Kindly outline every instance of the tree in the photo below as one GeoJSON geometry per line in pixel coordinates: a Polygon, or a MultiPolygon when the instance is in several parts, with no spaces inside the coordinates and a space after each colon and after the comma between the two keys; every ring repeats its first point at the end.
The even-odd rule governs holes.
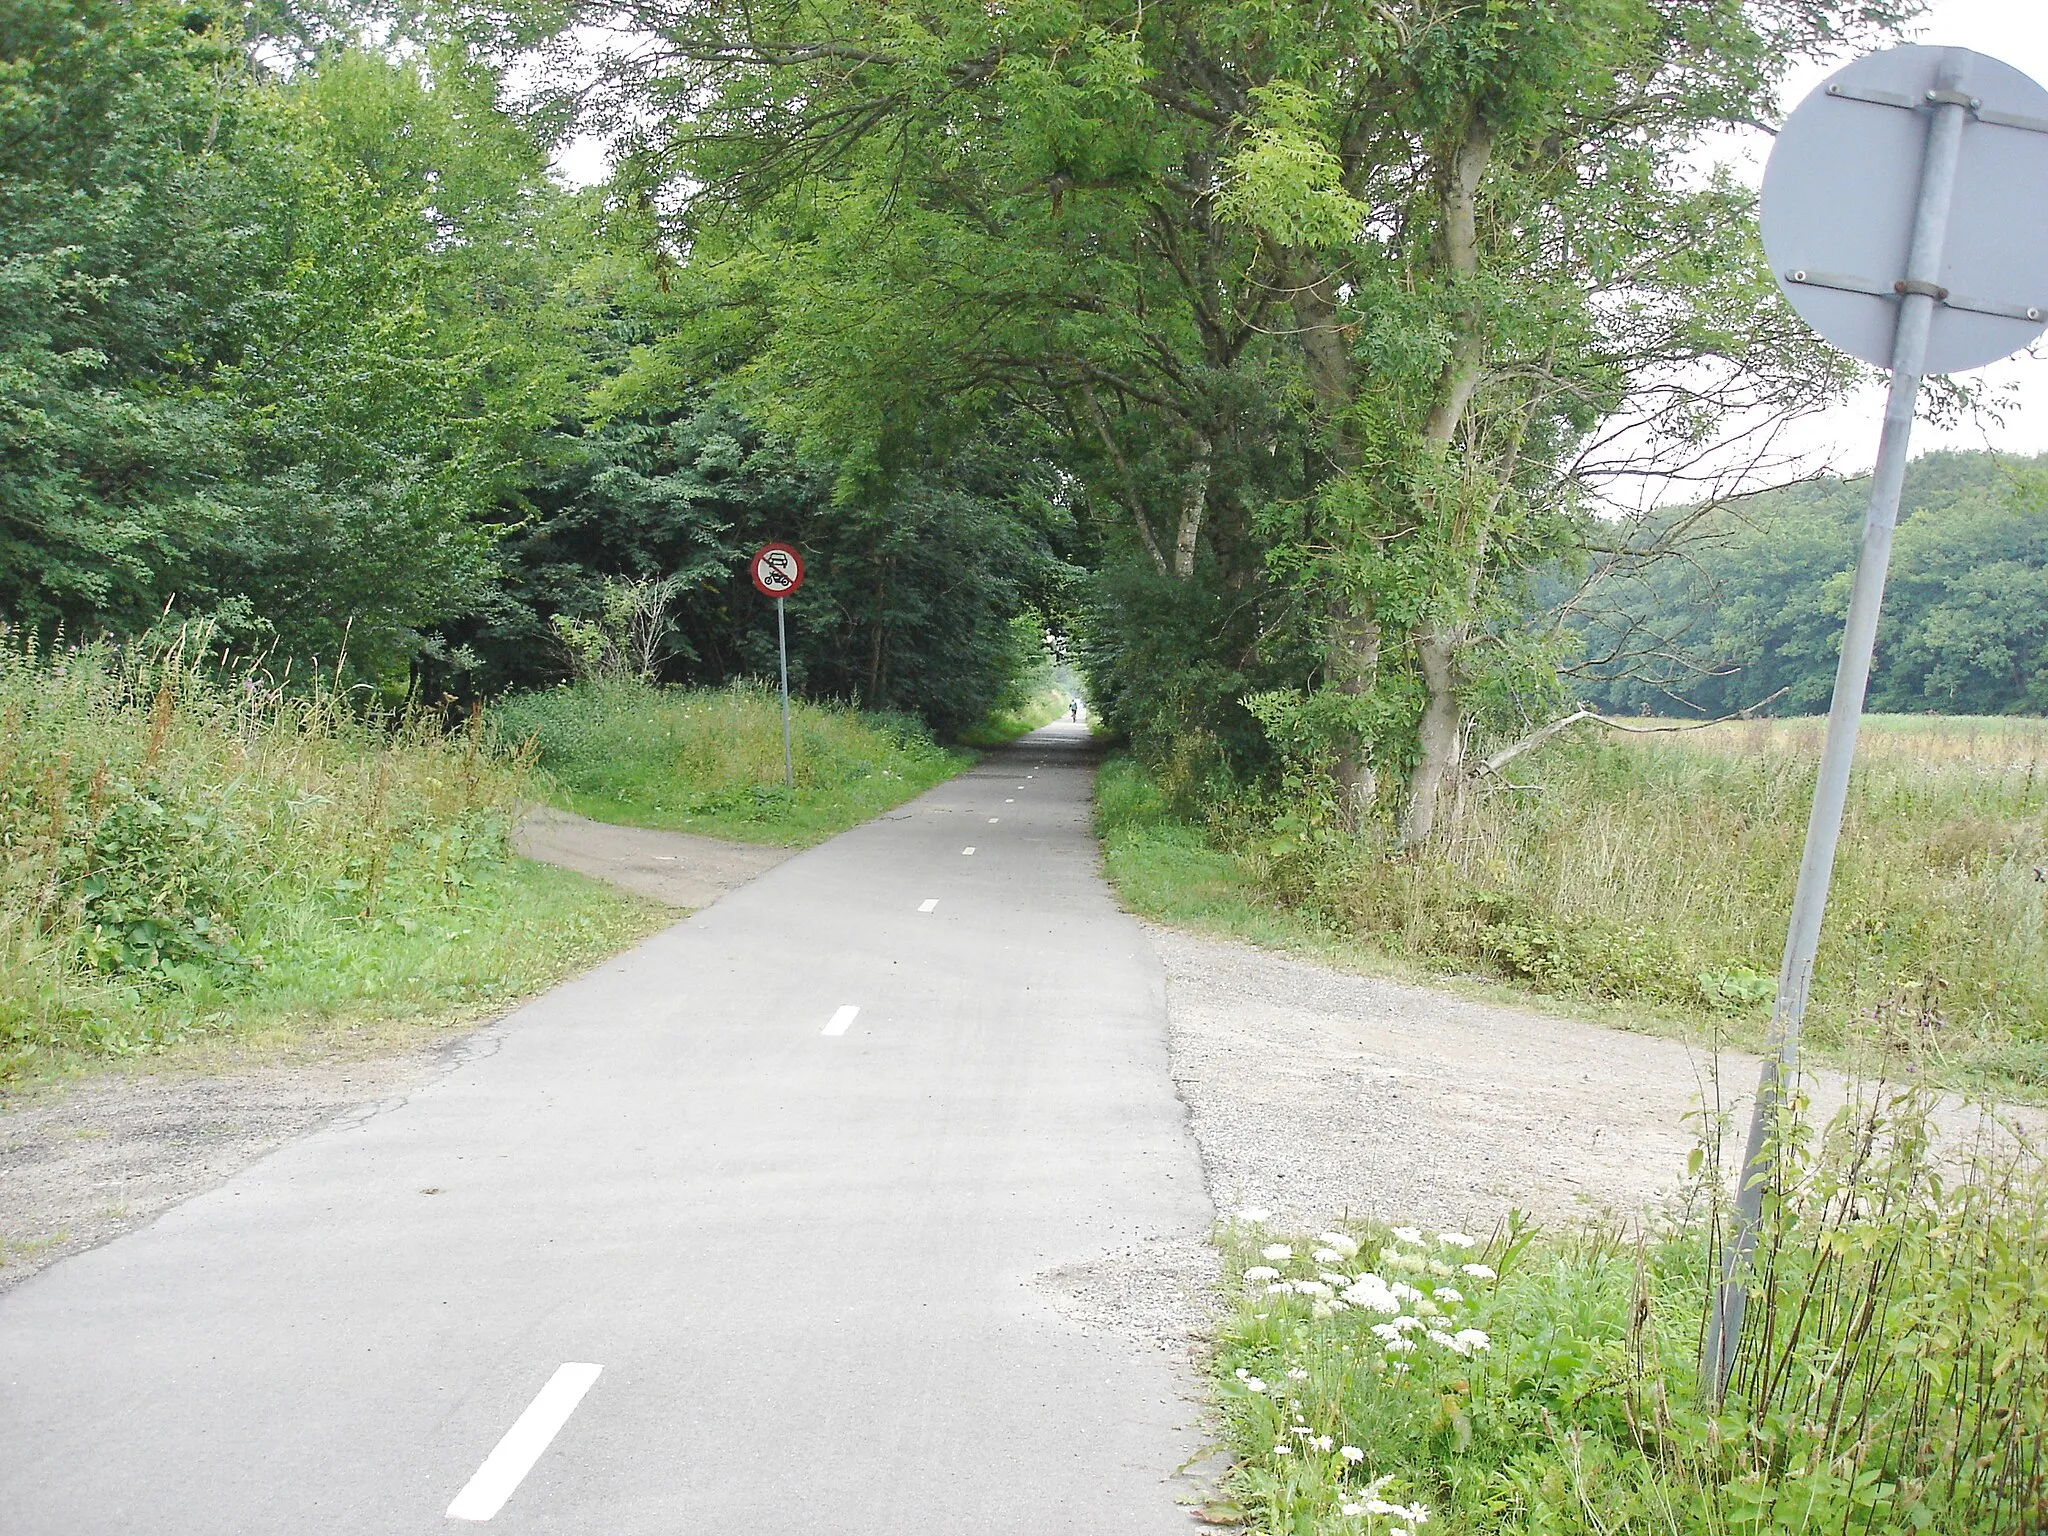
{"type": "Polygon", "coordinates": [[[1614,463],[1602,425],[1628,419],[1651,455],[1695,451],[1730,411],[1809,401],[1843,376],[1774,298],[1740,190],[1687,175],[1683,156],[1710,130],[1767,116],[1773,83],[1794,60],[1883,29],[1899,8],[1847,0],[1531,0],[1383,5],[939,3],[912,12],[874,0],[770,4],[699,1],[612,6],[639,40],[610,70],[632,189],[668,217],[660,250],[701,282],[709,325],[740,350],[755,409],[867,473],[892,474],[921,445],[1014,410],[1042,419],[1091,503],[1119,508],[1126,550],[1168,583],[1215,587],[1231,614],[1254,610],[1253,651],[1198,658],[1230,688],[1313,633],[1315,672],[1267,698],[1292,740],[1321,739],[1356,817],[1391,804],[1409,844],[1427,838],[1479,703],[1554,691],[1556,653],[1517,632],[1524,584],[1581,538],[1584,487],[1614,463]]]}

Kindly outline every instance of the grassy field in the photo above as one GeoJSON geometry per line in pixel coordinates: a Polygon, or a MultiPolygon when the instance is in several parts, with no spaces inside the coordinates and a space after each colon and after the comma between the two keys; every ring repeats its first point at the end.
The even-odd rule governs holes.
{"type": "Polygon", "coordinates": [[[150,660],[119,660],[92,648],[44,657],[16,642],[0,650],[0,1079],[51,1072],[96,1059],[154,1053],[209,1034],[464,1021],[581,969],[659,924],[655,908],[567,874],[512,859],[504,835],[527,791],[529,768],[472,733],[444,734],[432,720],[377,720],[318,686],[288,694],[250,677],[223,681],[175,648],[150,660]]]}
{"type": "Polygon", "coordinates": [[[666,689],[623,681],[588,683],[515,697],[491,712],[491,728],[502,745],[532,754],[557,805],[594,819],[789,846],[809,846],[885,811],[958,773],[972,758],[938,747],[917,721],[798,701],[791,703],[795,791],[785,787],[780,704],[772,690],[749,686],[699,690],[666,689]]]}
{"type": "MultiPolygon", "coordinates": [[[[1147,914],[1273,942],[1311,945],[1367,966],[1468,977],[1566,1001],[1580,1010],[1636,1027],[1711,1029],[1736,1044],[1755,1044],[1767,1017],[1820,743],[1820,721],[1738,723],[1679,735],[1581,737],[1557,741],[1513,765],[1523,789],[1477,789],[1440,846],[1411,861],[1370,840],[1344,836],[1312,807],[1232,803],[1190,819],[1132,763],[1112,764],[1098,793],[1111,873],[1130,905],[1147,914]]],[[[2048,722],[1874,717],[1865,729],[1815,981],[1808,1039],[1828,1058],[1907,1057],[1946,1081],[2038,1096],[2048,1091],[2048,722]]]]}

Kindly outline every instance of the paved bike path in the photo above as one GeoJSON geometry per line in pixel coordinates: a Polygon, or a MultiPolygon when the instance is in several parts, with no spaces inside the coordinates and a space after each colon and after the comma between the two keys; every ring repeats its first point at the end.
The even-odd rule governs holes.
{"type": "Polygon", "coordinates": [[[443,1513],[564,1363],[602,1370],[486,1528],[538,1533],[892,1536],[1185,1531],[1173,1473],[1201,1441],[1169,1357],[1080,1330],[1046,1303],[1032,1276],[1156,1235],[1200,1233],[1212,1215],[1167,1066],[1162,978],[1141,930],[1115,907],[1096,871],[1084,732],[1060,725],[1036,734],[906,807],[811,851],[485,1032],[455,1071],[400,1103],[371,1107],[270,1157],[136,1233],[57,1265],[0,1299],[0,1509],[8,1536],[442,1532],[479,1527],[443,1513]]]}

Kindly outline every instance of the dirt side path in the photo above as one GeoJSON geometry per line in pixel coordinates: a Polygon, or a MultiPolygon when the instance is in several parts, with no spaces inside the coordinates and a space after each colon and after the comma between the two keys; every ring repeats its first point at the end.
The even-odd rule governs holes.
{"type": "MultiPolygon", "coordinates": [[[[215,1186],[283,1144],[349,1113],[374,1113],[447,1071],[476,1042],[473,1028],[456,1035],[415,1030],[315,1033],[283,1049],[252,1055],[225,1041],[201,1042],[143,1073],[128,1067],[0,1094],[0,1292],[68,1254],[90,1248],[146,1223],[171,1205],[215,1186]]],[[[608,825],[545,809],[531,815],[514,836],[520,853],[616,884],[685,911],[701,908],[789,856],[787,851],[668,832],[608,825]]]]}
{"type": "MultiPolygon", "coordinates": [[[[1174,1071],[1207,1166],[1218,1210],[1269,1207],[1277,1228],[1308,1228],[1349,1211],[1390,1221],[1488,1230],[1511,1206],[1554,1221],[1606,1210],[1630,1215],[1677,1183],[1695,1138],[1689,1116],[1711,1091],[1712,1060],[1681,1043],[1464,999],[1445,993],[1347,973],[1241,944],[1153,927],[1151,937],[1167,971],[1174,1071]]],[[[1745,1116],[1756,1062],[1730,1053],[1721,1060],[1728,1090],[1745,1116]]]]}
{"type": "Polygon", "coordinates": [[[523,856],[576,871],[679,908],[694,910],[708,905],[725,892],[744,884],[791,856],[786,848],[728,842],[691,834],[606,824],[549,807],[530,812],[513,834],[514,847],[523,856]]]}

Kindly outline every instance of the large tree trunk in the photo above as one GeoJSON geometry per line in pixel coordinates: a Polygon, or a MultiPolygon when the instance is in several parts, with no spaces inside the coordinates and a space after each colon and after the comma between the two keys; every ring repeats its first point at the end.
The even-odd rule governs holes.
{"type": "MultiPolygon", "coordinates": [[[[1462,623],[1432,623],[1418,627],[1413,641],[1428,700],[1420,726],[1420,758],[1409,784],[1400,827],[1402,846],[1412,848],[1428,839],[1436,826],[1440,796],[1459,771],[1464,732],[1457,659],[1465,638],[1462,623]]],[[[1492,155],[1493,132],[1476,118],[1447,161],[1441,187],[1442,257],[1455,282],[1471,279],[1478,271],[1477,191],[1492,155]]],[[[1469,298],[1457,317],[1457,326],[1422,433],[1428,451],[1448,452],[1482,377],[1485,338],[1475,302],[1469,298]]],[[[1470,558],[1484,561],[1484,537],[1470,558]]]]}
{"type": "Polygon", "coordinates": [[[1401,844],[1410,849],[1428,840],[1435,829],[1440,803],[1460,770],[1464,736],[1464,712],[1458,691],[1457,660],[1465,638],[1455,631],[1419,634],[1415,650],[1428,697],[1420,725],[1420,759],[1410,783],[1400,829],[1401,844]]]}

